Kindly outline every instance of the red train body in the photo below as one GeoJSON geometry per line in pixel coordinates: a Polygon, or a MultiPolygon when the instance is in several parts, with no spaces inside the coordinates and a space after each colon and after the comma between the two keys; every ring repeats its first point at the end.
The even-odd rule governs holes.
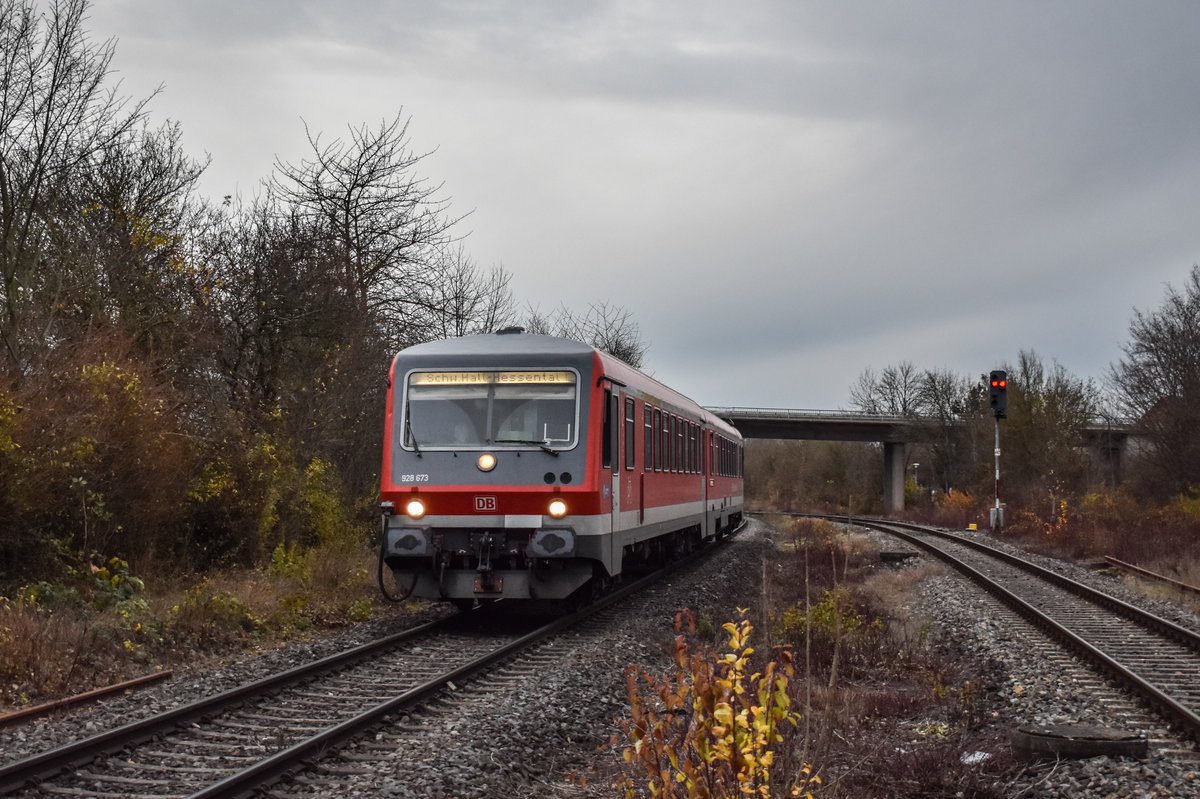
{"type": "Polygon", "coordinates": [[[382,464],[383,558],[406,594],[465,603],[501,599],[561,600],[585,588],[602,587],[628,571],[666,558],[735,529],[743,513],[742,439],[737,431],[688,399],[611,356],[579,342],[507,331],[417,345],[396,355],[390,375],[382,464]]]}

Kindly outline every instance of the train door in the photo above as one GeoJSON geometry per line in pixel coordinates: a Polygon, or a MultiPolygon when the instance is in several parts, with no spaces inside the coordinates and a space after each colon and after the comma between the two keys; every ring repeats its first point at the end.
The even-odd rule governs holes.
{"type": "MultiPolygon", "coordinates": [[[[623,426],[621,453],[619,472],[620,492],[620,504],[622,511],[628,515],[633,510],[639,508],[639,489],[636,477],[637,455],[637,424],[635,398],[623,393],[620,400],[623,407],[623,426]]],[[[626,522],[625,526],[633,526],[633,523],[626,522]]]]}
{"type": "Polygon", "coordinates": [[[604,402],[603,416],[602,467],[601,478],[605,499],[610,500],[611,515],[610,522],[610,530],[615,531],[619,528],[619,517],[621,502],[620,479],[620,433],[619,396],[610,389],[605,389],[603,396],[604,402]]]}
{"type": "Polygon", "coordinates": [[[715,535],[715,529],[712,530],[710,508],[710,492],[713,485],[712,474],[712,449],[711,442],[712,432],[704,429],[703,434],[701,459],[703,476],[702,482],[703,486],[704,530],[703,534],[705,538],[715,535]]]}
{"type": "Polygon", "coordinates": [[[620,446],[620,431],[622,426],[619,395],[615,392],[608,392],[607,398],[608,406],[608,416],[611,421],[611,448],[612,454],[610,480],[612,497],[611,512],[611,528],[614,533],[620,528],[620,516],[622,495],[620,483],[622,458],[620,446]]]}

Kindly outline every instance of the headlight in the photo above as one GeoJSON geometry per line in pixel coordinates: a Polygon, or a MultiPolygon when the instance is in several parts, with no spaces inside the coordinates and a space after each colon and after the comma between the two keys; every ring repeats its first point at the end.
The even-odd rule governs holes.
{"type": "Polygon", "coordinates": [[[425,514],[426,510],[424,502],[419,499],[412,499],[405,506],[407,515],[414,519],[419,519],[425,514]]]}
{"type": "Polygon", "coordinates": [[[480,470],[484,472],[489,472],[496,466],[496,460],[495,456],[489,453],[485,453],[480,455],[477,461],[477,465],[480,470]]]}
{"type": "Polygon", "coordinates": [[[548,506],[548,514],[552,517],[558,519],[566,515],[567,511],[567,505],[563,499],[552,499],[548,506]]]}

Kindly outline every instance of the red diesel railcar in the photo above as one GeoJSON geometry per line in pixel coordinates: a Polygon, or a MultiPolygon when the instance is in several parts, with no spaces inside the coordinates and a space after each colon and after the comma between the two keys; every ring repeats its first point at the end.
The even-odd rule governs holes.
{"type": "Polygon", "coordinates": [[[512,330],[416,345],[396,355],[390,373],[382,466],[383,558],[406,595],[472,604],[477,600],[515,599],[560,600],[583,589],[598,590],[628,570],[664,560],[737,528],[743,513],[742,438],[736,430],[685,397],[613,357],[582,343],[512,330]]]}

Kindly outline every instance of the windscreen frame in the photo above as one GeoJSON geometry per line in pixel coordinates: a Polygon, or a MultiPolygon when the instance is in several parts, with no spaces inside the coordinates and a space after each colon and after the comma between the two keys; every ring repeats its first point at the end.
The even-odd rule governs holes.
{"type": "MultiPolygon", "coordinates": [[[[580,370],[570,366],[537,367],[503,366],[454,368],[414,367],[405,372],[395,409],[395,439],[402,450],[415,453],[430,451],[504,451],[551,450],[555,452],[568,452],[579,446],[584,383],[580,370]],[[415,399],[413,377],[421,375],[457,376],[440,384],[448,389],[447,396],[456,389],[461,389],[460,399],[486,402],[482,433],[478,427],[466,440],[450,442],[440,440],[422,441],[419,429],[412,431],[411,403],[431,400],[415,399]],[[521,403],[512,405],[504,421],[509,419],[521,405],[538,400],[554,401],[553,397],[521,397],[522,386],[535,392],[537,386],[571,389],[573,393],[568,434],[561,427],[538,434],[531,430],[520,434],[502,431],[495,420],[498,402],[521,403]],[[556,375],[561,378],[555,381],[540,381],[532,377],[538,375],[556,375]],[[472,398],[471,389],[475,390],[476,396],[472,398]],[[569,380],[560,379],[568,374],[569,380]]],[[[478,425],[481,417],[465,414],[478,425]]]]}

